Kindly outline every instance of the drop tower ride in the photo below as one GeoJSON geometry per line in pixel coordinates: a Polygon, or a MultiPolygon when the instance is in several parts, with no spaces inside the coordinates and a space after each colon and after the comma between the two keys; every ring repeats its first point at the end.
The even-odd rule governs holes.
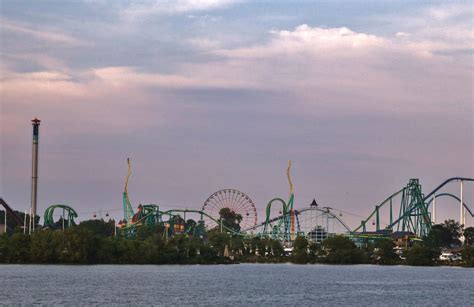
{"type": "Polygon", "coordinates": [[[33,221],[32,225],[32,229],[34,232],[35,224],[35,220],[37,208],[37,197],[38,175],[38,157],[39,135],[39,126],[41,121],[36,118],[32,120],[33,129],[32,152],[32,175],[31,198],[31,213],[33,221]]]}

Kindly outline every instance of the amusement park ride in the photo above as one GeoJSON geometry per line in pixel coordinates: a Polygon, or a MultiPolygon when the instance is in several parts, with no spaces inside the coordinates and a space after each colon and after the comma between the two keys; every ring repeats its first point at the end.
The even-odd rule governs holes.
{"type": "MultiPolygon", "coordinates": [[[[166,236],[181,234],[203,236],[207,230],[213,229],[235,235],[265,237],[279,240],[290,246],[297,236],[304,236],[315,242],[320,242],[330,235],[343,234],[356,238],[377,238],[390,236],[395,233],[418,238],[426,236],[436,221],[436,200],[440,197],[451,197],[460,203],[459,224],[466,225],[466,211],[474,218],[473,212],[465,203],[463,197],[463,184],[469,182],[473,182],[474,178],[454,177],[446,180],[426,196],[422,192],[418,179],[410,179],[407,185],[391,195],[378,205],[366,219],[362,220],[359,226],[352,230],[342,220],[342,212],[329,207],[320,207],[314,199],[308,208],[294,209],[294,188],[291,179],[291,161],[289,161],[286,174],[289,186],[288,202],[278,197],[270,200],[267,205],[265,219],[262,223],[258,223],[256,206],[249,196],[235,189],[225,189],[217,191],[207,198],[200,210],[192,209],[173,209],[162,211],[157,204],[139,204],[135,213],[129,198],[128,184],[131,173],[131,161],[127,158],[128,170],[122,196],[124,218],[116,225],[125,237],[133,237],[136,233],[137,228],[147,225],[158,225],[164,228],[166,236]],[[450,182],[460,182],[460,197],[450,193],[437,193],[450,182]],[[220,216],[224,208],[238,220],[237,227],[229,227],[220,216]],[[271,212],[275,203],[280,205],[278,215],[272,216],[271,212]],[[381,227],[382,215],[390,221],[381,227]]],[[[74,209],[64,204],[56,204],[47,208],[44,214],[44,227],[52,229],[71,227],[78,215],[74,209]],[[60,223],[54,221],[54,213],[56,209],[62,210],[60,223]]],[[[38,170],[39,119],[35,118],[32,122],[33,128],[32,173],[32,194],[28,225],[29,233],[35,231],[38,170]]],[[[22,220],[1,197],[0,205],[4,207],[4,230],[7,231],[7,214],[12,217],[11,221],[16,225],[22,226],[25,233],[27,226],[27,211],[22,220]]]]}
{"type": "MultiPolygon", "coordinates": [[[[163,233],[168,237],[178,234],[183,234],[202,237],[210,229],[241,236],[273,238],[280,241],[289,247],[297,236],[306,236],[309,240],[319,243],[330,235],[340,234],[349,236],[357,240],[362,238],[377,239],[399,234],[415,239],[426,236],[436,221],[436,200],[441,197],[449,197],[461,203],[459,224],[466,224],[466,213],[474,217],[473,211],[463,202],[463,184],[469,182],[473,182],[474,178],[454,177],[446,180],[431,192],[424,196],[418,179],[410,179],[407,185],[391,195],[378,205],[374,209],[355,229],[351,229],[342,219],[342,211],[328,207],[321,207],[314,200],[307,208],[294,209],[294,188],[291,179],[291,161],[289,161],[286,174],[289,186],[289,195],[287,201],[279,197],[271,199],[266,206],[265,221],[258,223],[256,206],[249,196],[235,189],[225,189],[217,191],[208,197],[200,210],[192,209],[172,209],[163,211],[158,204],[139,204],[135,213],[129,198],[128,184],[132,171],[130,159],[127,159],[128,169],[122,196],[124,218],[118,222],[117,227],[124,237],[134,237],[137,229],[146,225],[159,225],[167,230],[163,233]],[[223,224],[219,214],[222,208],[229,208],[235,215],[240,217],[240,229],[233,229],[223,224]],[[437,193],[450,182],[460,182],[461,186],[460,197],[450,193],[437,193]],[[279,209],[278,214],[271,215],[276,203],[279,209]],[[389,220],[382,228],[381,220],[389,220]]],[[[75,225],[74,219],[79,216],[74,209],[64,204],[57,204],[47,208],[44,214],[44,227],[52,229],[63,229],[75,225]],[[60,221],[54,222],[54,213],[56,209],[62,211],[60,221]]],[[[0,203],[14,219],[15,223],[22,225],[22,221],[6,203],[2,198],[0,203]]]]}
{"type": "MultiPolygon", "coordinates": [[[[287,201],[279,197],[271,199],[266,206],[265,221],[258,223],[256,206],[249,196],[235,189],[225,189],[217,191],[208,197],[200,210],[192,209],[172,209],[163,211],[158,204],[139,204],[135,213],[129,198],[128,185],[132,170],[130,159],[127,159],[128,169],[122,196],[124,218],[118,222],[117,229],[126,237],[133,237],[139,227],[147,225],[162,225],[167,237],[179,234],[184,234],[203,237],[206,231],[211,229],[236,235],[265,237],[278,240],[289,246],[297,236],[305,236],[310,240],[318,243],[329,236],[337,234],[347,235],[355,239],[367,238],[374,239],[389,237],[395,233],[416,239],[426,236],[436,221],[436,200],[441,197],[449,197],[460,202],[460,224],[466,224],[466,213],[474,217],[473,211],[463,202],[463,184],[469,182],[473,182],[474,178],[454,177],[446,180],[426,196],[423,193],[418,179],[410,179],[407,185],[391,195],[378,205],[374,209],[355,229],[351,229],[342,219],[342,211],[328,207],[320,207],[314,199],[308,208],[294,209],[294,188],[291,179],[291,161],[289,161],[286,174],[289,186],[289,195],[287,201]],[[223,224],[219,214],[222,208],[229,208],[235,215],[240,217],[240,229],[233,229],[223,224]],[[460,197],[450,193],[437,193],[450,182],[460,182],[461,186],[460,197]],[[272,216],[272,211],[277,203],[279,209],[278,214],[272,216]],[[388,217],[389,222],[382,227],[382,217],[388,217]]],[[[79,216],[74,209],[64,204],[56,204],[47,208],[44,214],[44,227],[52,229],[63,229],[75,225],[74,219],[79,216]],[[60,221],[54,222],[54,213],[56,209],[62,211],[60,221]]],[[[15,223],[21,225],[25,223],[14,212],[2,198],[0,203],[13,218],[15,223]]]]}
{"type": "MultiPolygon", "coordinates": [[[[367,218],[361,221],[358,227],[351,229],[342,219],[342,212],[336,209],[319,206],[314,199],[308,208],[294,209],[294,189],[291,178],[291,160],[286,171],[289,188],[288,201],[278,197],[270,200],[266,207],[265,221],[258,223],[256,206],[249,196],[235,189],[224,189],[216,192],[209,196],[200,210],[190,209],[172,209],[164,211],[156,204],[139,204],[135,213],[129,198],[128,184],[131,173],[131,160],[127,159],[128,171],[122,196],[124,218],[118,222],[118,229],[126,237],[133,237],[139,227],[146,225],[162,225],[167,237],[177,234],[184,234],[202,237],[207,230],[213,229],[226,232],[234,235],[266,237],[278,240],[289,246],[297,236],[305,236],[313,242],[320,242],[329,236],[337,234],[347,235],[355,239],[367,238],[374,239],[389,237],[395,234],[406,236],[415,239],[426,236],[436,221],[436,200],[440,197],[450,197],[462,203],[460,218],[460,224],[465,224],[467,212],[473,218],[473,212],[463,201],[462,187],[460,197],[449,193],[437,193],[450,182],[460,182],[462,186],[466,182],[474,182],[473,178],[456,177],[446,180],[426,196],[422,192],[418,179],[410,179],[407,185],[387,198],[375,208],[367,218]],[[233,229],[223,224],[219,213],[222,208],[228,208],[240,218],[240,229],[233,229]],[[278,214],[272,216],[272,209],[275,209],[275,204],[279,206],[278,214]],[[382,227],[382,216],[388,218],[389,222],[382,227]]],[[[53,219],[54,209],[63,209],[62,221],[68,221],[66,227],[73,225],[77,214],[73,209],[65,205],[54,205],[45,210],[44,225],[50,228],[58,228],[53,219]]]]}
{"type": "Polygon", "coordinates": [[[291,244],[297,235],[304,235],[315,241],[320,242],[330,234],[351,232],[350,228],[335,214],[328,207],[320,208],[314,199],[310,207],[299,210],[294,209],[294,190],[290,175],[291,167],[291,160],[288,164],[287,175],[289,187],[289,197],[287,202],[281,198],[275,198],[269,201],[266,208],[266,217],[263,223],[258,224],[256,206],[249,196],[244,193],[234,189],[222,189],[209,196],[200,210],[186,209],[174,209],[162,211],[158,205],[154,204],[139,205],[135,214],[128,195],[128,183],[131,173],[131,161],[127,158],[128,170],[125,182],[123,196],[123,207],[124,217],[117,225],[126,237],[133,236],[137,228],[146,225],[161,225],[167,230],[166,235],[170,236],[177,234],[203,235],[206,230],[215,229],[236,235],[267,237],[291,244]],[[220,218],[220,211],[226,207],[236,215],[240,217],[239,229],[232,229],[223,224],[220,218]],[[271,211],[273,203],[279,203],[281,206],[278,216],[271,217],[271,211]],[[198,218],[186,220],[190,215],[198,218]]]}
{"type": "MultiPolygon", "coordinates": [[[[291,179],[291,161],[289,161],[286,174],[289,186],[289,195],[287,201],[279,197],[271,199],[266,206],[265,221],[258,223],[256,206],[249,196],[242,192],[234,189],[222,189],[209,196],[200,209],[172,209],[164,211],[156,204],[139,204],[135,213],[129,198],[128,184],[131,173],[131,161],[127,158],[128,168],[122,198],[124,218],[118,222],[118,230],[126,237],[133,237],[139,227],[147,225],[158,225],[164,228],[166,236],[181,234],[203,236],[207,230],[211,229],[236,235],[265,237],[279,240],[289,246],[297,236],[304,236],[315,242],[319,242],[332,235],[339,234],[347,235],[355,239],[368,238],[374,239],[393,236],[395,234],[418,239],[426,236],[437,221],[436,200],[441,197],[449,197],[460,203],[459,224],[466,225],[466,212],[474,218],[473,211],[464,203],[463,190],[464,184],[473,182],[474,178],[458,177],[449,178],[425,196],[418,179],[410,179],[407,185],[391,195],[382,202],[354,229],[349,228],[342,218],[342,211],[328,207],[320,207],[314,199],[308,208],[294,209],[294,188],[291,179]],[[230,227],[224,223],[220,216],[224,207],[238,219],[238,228],[230,227]],[[460,196],[440,191],[448,184],[454,182],[460,182],[460,196]],[[278,214],[272,216],[272,209],[275,203],[279,208],[278,214]],[[382,226],[381,222],[389,220],[382,226]]],[[[25,232],[28,227],[30,233],[35,231],[37,187],[38,175],[38,152],[40,120],[35,118],[32,122],[33,128],[32,174],[32,196],[30,213],[25,212],[23,221],[1,197],[0,205],[4,207],[4,231],[7,231],[7,215],[11,217],[10,222],[14,225],[22,226],[25,232]]],[[[63,229],[75,225],[74,219],[79,216],[74,209],[64,204],[56,204],[47,208],[44,214],[44,228],[63,229]],[[53,214],[57,208],[62,211],[61,219],[55,223],[53,214]]]]}

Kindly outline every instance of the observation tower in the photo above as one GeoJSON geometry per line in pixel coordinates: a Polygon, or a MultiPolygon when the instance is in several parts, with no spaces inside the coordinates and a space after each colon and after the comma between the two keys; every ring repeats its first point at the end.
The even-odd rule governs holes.
{"type": "MultiPolygon", "coordinates": [[[[31,197],[31,212],[33,220],[34,221],[36,216],[37,206],[37,197],[38,175],[38,156],[39,136],[39,132],[40,120],[35,117],[32,121],[33,129],[32,152],[32,174],[31,197]]],[[[35,221],[32,224],[33,232],[35,225],[35,221]]]]}

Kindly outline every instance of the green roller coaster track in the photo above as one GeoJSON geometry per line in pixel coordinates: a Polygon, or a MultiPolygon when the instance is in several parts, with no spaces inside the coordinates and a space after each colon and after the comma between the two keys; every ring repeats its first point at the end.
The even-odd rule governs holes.
{"type": "MultiPolygon", "coordinates": [[[[360,225],[351,232],[354,234],[361,231],[363,236],[367,231],[367,222],[371,219],[375,217],[375,232],[381,232],[380,221],[380,213],[381,209],[387,206],[389,207],[389,224],[383,229],[391,232],[396,231],[411,233],[418,237],[425,237],[429,232],[432,225],[431,215],[428,209],[432,202],[432,197],[444,196],[450,196],[460,201],[458,197],[448,193],[444,193],[437,195],[435,194],[447,184],[454,181],[466,181],[473,182],[474,178],[458,177],[454,177],[446,180],[426,196],[422,192],[418,179],[410,179],[407,186],[389,196],[383,202],[376,206],[374,210],[366,219],[361,221],[360,225]],[[394,218],[393,207],[395,198],[401,196],[398,217],[394,218]]],[[[463,203],[464,206],[472,216],[471,210],[463,203]]]]}
{"type": "Polygon", "coordinates": [[[269,236],[275,239],[281,239],[286,241],[290,241],[294,240],[295,230],[294,231],[295,221],[294,200],[294,188],[292,183],[290,174],[291,166],[291,161],[289,161],[287,171],[287,178],[289,186],[290,193],[289,198],[287,203],[282,198],[275,198],[269,201],[266,207],[266,218],[264,223],[263,234],[265,236],[269,236]],[[271,209],[274,202],[279,202],[281,205],[281,217],[277,219],[271,219],[271,209]],[[272,225],[273,221],[277,221],[277,225],[272,225]]]}
{"type": "Polygon", "coordinates": [[[157,205],[143,205],[144,209],[146,207],[156,206],[156,210],[150,210],[139,216],[135,215],[137,218],[131,223],[121,228],[121,230],[125,236],[134,236],[136,232],[136,228],[145,225],[151,225],[162,224],[163,226],[168,228],[168,234],[172,235],[176,233],[175,225],[179,225],[180,221],[184,228],[181,233],[190,235],[201,236],[204,234],[204,222],[202,217],[204,216],[212,220],[217,224],[218,224],[221,230],[234,235],[245,236],[246,234],[227,227],[221,223],[221,221],[217,220],[203,211],[188,209],[173,209],[165,211],[160,211],[157,205]],[[200,215],[201,217],[197,222],[191,219],[186,220],[186,213],[194,213],[200,215]],[[183,217],[178,213],[182,213],[184,217],[183,217]],[[162,219],[166,216],[167,220],[162,219]]]}
{"type": "MultiPolygon", "coordinates": [[[[333,213],[328,208],[308,207],[310,208],[296,209],[295,208],[294,213],[296,224],[296,229],[295,233],[298,235],[306,235],[300,228],[300,224],[299,219],[302,214],[309,211],[314,211],[325,214],[339,222],[345,230],[346,233],[350,234],[351,230],[349,226],[341,219],[337,215],[333,213]]],[[[248,228],[243,230],[244,232],[248,233],[263,227],[264,229],[268,225],[276,222],[278,226],[283,224],[283,222],[292,214],[287,212],[287,213],[274,217],[263,222],[259,224],[248,228]]],[[[273,239],[284,240],[285,236],[284,232],[275,232],[263,231],[256,235],[264,237],[269,237],[273,239]]]]}
{"type": "Polygon", "coordinates": [[[78,215],[76,211],[71,207],[64,204],[56,204],[49,207],[45,210],[44,217],[44,226],[52,229],[56,229],[58,228],[54,220],[54,212],[56,209],[60,209],[64,210],[62,215],[63,221],[67,220],[67,225],[63,225],[66,227],[70,227],[74,225],[75,225],[74,220],[74,219],[78,217],[78,215]]]}
{"type": "Polygon", "coordinates": [[[127,160],[128,170],[125,182],[124,191],[122,196],[124,216],[123,225],[121,229],[125,236],[133,236],[136,232],[136,227],[144,225],[148,225],[161,224],[169,229],[171,235],[174,230],[174,226],[180,222],[184,225],[183,233],[187,234],[200,235],[204,234],[204,225],[203,216],[205,216],[216,223],[220,227],[221,231],[225,231],[234,235],[245,235],[241,233],[225,226],[218,220],[209,215],[203,211],[187,209],[173,209],[165,211],[160,211],[159,206],[155,204],[139,205],[138,212],[134,214],[132,206],[129,198],[128,189],[128,183],[131,173],[131,162],[129,158],[127,160]],[[194,213],[200,215],[200,220],[197,222],[190,220],[186,221],[186,213],[194,213]],[[164,215],[168,217],[168,220],[163,220],[164,215]],[[184,218],[180,217],[179,213],[183,214],[184,218]]]}

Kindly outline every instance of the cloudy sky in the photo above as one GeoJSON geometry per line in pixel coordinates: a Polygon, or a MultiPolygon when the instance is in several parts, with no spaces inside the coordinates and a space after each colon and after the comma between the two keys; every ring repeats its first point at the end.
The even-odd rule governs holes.
{"type": "MultiPolygon", "coordinates": [[[[119,217],[127,157],[132,158],[133,172],[129,186],[132,203],[157,203],[166,208],[177,207],[199,208],[210,194],[222,188],[236,188],[248,194],[257,205],[261,221],[266,203],[273,197],[287,197],[286,163],[292,159],[296,208],[305,207],[315,197],[319,203],[353,213],[344,217],[353,226],[387,196],[405,185],[410,178],[419,178],[426,193],[445,179],[454,176],[474,177],[473,98],[473,4],[469,1],[412,1],[300,1],[164,0],[160,1],[2,1],[0,10],[1,142],[0,194],[17,210],[29,208],[31,172],[31,118],[40,117],[39,213],[53,203],[67,203],[76,209],[85,220],[101,209],[119,217]]],[[[444,200],[440,208],[446,218],[460,216],[455,202],[444,200]]],[[[465,184],[465,200],[474,201],[474,184],[465,184]]],[[[459,194],[459,185],[453,184],[447,190],[459,194]]]]}

